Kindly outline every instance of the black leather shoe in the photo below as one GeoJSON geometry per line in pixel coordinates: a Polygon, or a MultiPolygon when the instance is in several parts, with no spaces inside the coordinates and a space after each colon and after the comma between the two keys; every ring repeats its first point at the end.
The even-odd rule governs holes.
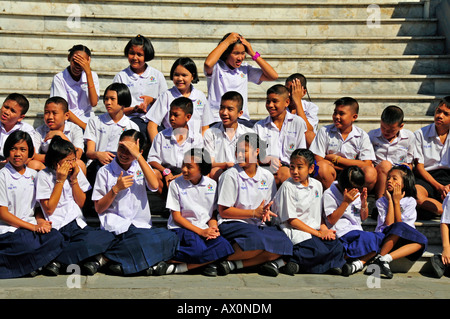
{"type": "Polygon", "coordinates": [[[445,270],[445,266],[442,261],[441,255],[439,254],[435,254],[435,255],[431,257],[431,263],[433,272],[437,278],[441,278],[444,274],[445,270]]]}
{"type": "Polygon", "coordinates": [[[216,264],[209,264],[203,269],[202,274],[206,276],[212,277],[216,277],[218,274],[218,269],[216,264]]]}
{"type": "Polygon", "coordinates": [[[89,276],[95,275],[100,267],[100,264],[96,261],[89,261],[81,265],[82,273],[89,276]]]}
{"type": "Polygon", "coordinates": [[[43,274],[49,276],[56,276],[60,274],[60,271],[61,265],[57,262],[54,261],[45,266],[43,270],[43,274]]]}
{"type": "Polygon", "coordinates": [[[271,262],[267,262],[260,266],[259,270],[259,274],[267,276],[275,277],[278,276],[279,272],[279,271],[278,267],[271,262]]]}
{"type": "Polygon", "coordinates": [[[280,268],[280,271],[281,273],[293,276],[297,273],[299,272],[300,268],[298,264],[293,262],[288,262],[288,263],[280,268]]]}
{"type": "Polygon", "coordinates": [[[123,270],[121,265],[117,263],[112,263],[108,265],[107,269],[109,273],[113,275],[122,276],[124,275],[123,270]]]}

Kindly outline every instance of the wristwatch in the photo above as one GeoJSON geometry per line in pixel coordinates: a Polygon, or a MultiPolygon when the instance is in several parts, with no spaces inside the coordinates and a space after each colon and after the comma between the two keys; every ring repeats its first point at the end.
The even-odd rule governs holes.
{"type": "Polygon", "coordinates": [[[163,175],[164,177],[170,174],[171,174],[171,170],[167,168],[165,170],[164,168],[163,175]]]}

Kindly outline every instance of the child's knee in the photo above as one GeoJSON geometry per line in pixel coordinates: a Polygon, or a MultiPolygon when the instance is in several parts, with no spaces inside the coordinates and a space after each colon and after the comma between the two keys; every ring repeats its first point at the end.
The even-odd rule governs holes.
{"type": "Polygon", "coordinates": [[[387,175],[387,174],[392,167],[392,163],[388,161],[385,160],[381,162],[375,167],[376,169],[378,174],[380,174],[387,175]]]}

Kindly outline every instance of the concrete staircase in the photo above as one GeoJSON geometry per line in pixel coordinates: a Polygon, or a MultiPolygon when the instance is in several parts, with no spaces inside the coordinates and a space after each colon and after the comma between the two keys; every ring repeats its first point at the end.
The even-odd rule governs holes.
{"type": "MultiPolygon", "coordinates": [[[[450,55],[445,52],[445,37],[438,35],[435,9],[441,0],[352,0],[348,1],[326,0],[275,0],[194,0],[189,2],[176,0],[44,1],[1,1],[0,6],[0,101],[10,92],[22,92],[30,99],[31,107],[26,120],[36,126],[41,123],[44,101],[48,98],[51,81],[55,74],[67,67],[67,50],[80,42],[92,49],[92,69],[99,74],[102,93],[116,73],[128,65],[122,51],[129,39],[139,33],[151,38],[156,51],[156,57],[150,64],[164,73],[170,88],[169,71],[174,60],[181,56],[188,56],[194,59],[201,75],[196,87],[206,92],[206,81],[203,75],[203,62],[208,53],[214,48],[225,33],[235,31],[245,36],[253,46],[279,73],[278,83],[284,83],[285,78],[296,71],[302,73],[308,78],[308,90],[312,101],[319,105],[321,125],[330,123],[334,100],[343,96],[354,96],[360,104],[359,126],[367,130],[378,127],[381,111],[386,105],[395,104],[403,108],[406,114],[406,128],[414,130],[432,122],[431,114],[439,99],[450,94],[450,55]]],[[[259,119],[267,116],[265,108],[265,92],[274,82],[249,86],[249,106],[252,118],[259,119]]],[[[154,221],[164,223],[166,215],[160,206],[152,211],[160,215],[154,221]]],[[[430,228],[434,235],[439,231],[435,221],[430,228]]],[[[105,112],[103,104],[99,103],[97,113],[105,112]]]]}

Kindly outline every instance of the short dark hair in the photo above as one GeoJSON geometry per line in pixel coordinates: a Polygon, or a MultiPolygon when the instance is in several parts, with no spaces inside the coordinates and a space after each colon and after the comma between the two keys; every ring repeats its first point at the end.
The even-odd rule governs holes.
{"type": "Polygon", "coordinates": [[[400,164],[400,165],[393,166],[388,173],[388,176],[390,172],[394,170],[398,170],[402,172],[403,184],[404,185],[403,190],[405,194],[404,196],[407,197],[412,197],[417,200],[417,190],[415,186],[416,182],[415,181],[415,177],[410,167],[404,164],[400,164]]]}
{"type": "Polygon", "coordinates": [[[153,60],[155,56],[155,51],[153,46],[150,40],[144,36],[140,34],[138,34],[138,35],[130,40],[127,44],[124,49],[124,53],[125,57],[127,57],[129,51],[132,46],[141,46],[143,47],[144,55],[144,60],[147,62],[153,60]]]}
{"type": "Polygon", "coordinates": [[[105,89],[103,97],[103,102],[105,99],[107,91],[115,91],[117,94],[118,104],[125,108],[126,108],[130,106],[132,101],[132,97],[129,89],[127,85],[123,83],[116,82],[111,84],[105,89]]]}
{"type": "Polygon", "coordinates": [[[309,167],[315,164],[315,157],[313,153],[308,149],[297,149],[291,154],[290,158],[291,162],[295,157],[299,157],[304,158],[309,167]]]}
{"type": "Polygon", "coordinates": [[[197,68],[195,63],[191,58],[185,57],[181,57],[176,60],[173,64],[170,71],[170,80],[173,80],[173,76],[174,72],[177,67],[177,66],[181,66],[185,68],[192,74],[193,78],[192,83],[198,83],[199,81],[197,68]]]}
{"type": "Polygon", "coordinates": [[[69,59],[76,53],[74,52],[80,51],[85,52],[89,57],[91,56],[91,52],[89,48],[81,44],[76,44],[78,45],[74,45],[71,49],[67,50],[69,51],[69,59]]]}
{"type": "Polygon", "coordinates": [[[178,97],[171,102],[170,107],[170,108],[175,107],[182,109],[185,113],[186,114],[193,114],[193,104],[192,100],[186,97],[178,97]]]}
{"type": "Polygon", "coordinates": [[[445,105],[449,110],[450,108],[450,96],[446,96],[440,100],[438,106],[445,105]]]}
{"type": "Polygon", "coordinates": [[[302,74],[298,73],[295,73],[291,75],[286,79],[285,83],[292,82],[296,79],[300,80],[301,85],[306,89],[307,85],[307,81],[306,77],[302,74]]]}
{"type": "Polygon", "coordinates": [[[344,169],[339,175],[337,181],[338,179],[338,184],[340,187],[342,191],[346,189],[359,188],[364,186],[365,182],[365,175],[362,169],[356,166],[351,166],[344,168],[344,169]]]}
{"type": "Polygon", "coordinates": [[[348,106],[352,109],[355,114],[358,114],[359,110],[359,105],[356,99],[349,97],[343,97],[338,99],[334,102],[335,106],[335,107],[344,106],[348,106]]]}
{"type": "Polygon", "coordinates": [[[58,96],[54,96],[49,98],[48,98],[45,103],[44,108],[49,104],[53,103],[56,104],[61,105],[64,113],[67,113],[69,110],[68,104],[66,100],[63,98],[58,96]]]}
{"type": "MultiPolygon", "coordinates": [[[[235,45],[238,44],[242,44],[241,40],[239,39],[234,43],[233,43],[230,45],[228,47],[222,54],[219,59],[225,62],[233,50],[235,45]]],[[[223,42],[231,33],[227,33],[219,42],[219,44],[223,42]]]]}
{"type": "Polygon", "coordinates": [[[27,98],[22,94],[18,93],[11,93],[5,98],[4,102],[9,101],[15,101],[21,108],[21,115],[22,115],[26,114],[29,109],[29,102],[27,98]]]}
{"type": "Polygon", "coordinates": [[[29,133],[19,130],[15,130],[17,131],[12,132],[7,138],[5,142],[3,150],[3,154],[4,158],[8,158],[11,150],[14,146],[14,145],[23,140],[27,143],[28,147],[28,158],[32,158],[34,154],[34,148],[33,141],[29,133]]]}
{"type": "Polygon", "coordinates": [[[267,96],[271,94],[275,94],[289,98],[290,96],[289,89],[288,91],[287,87],[281,84],[276,84],[272,86],[267,90],[267,96]]]}
{"type": "Polygon", "coordinates": [[[208,175],[211,171],[212,166],[211,159],[209,152],[207,150],[203,148],[193,148],[184,153],[184,157],[188,156],[193,157],[200,159],[201,159],[201,162],[197,160],[194,161],[199,165],[199,167],[202,175],[208,175]]]}
{"type": "Polygon", "coordinates": [[[239,92],[235,91],[229,91],[225,93],[224,93],[221,98],[221,101],[233,101],[237,102],[238,111],[241,111],[243,106],[243,98],[241,94],[239,92]]]}
{"type": "Polygon", "coordinates": [[[266,142],[261,139],[257,133],[249,132],[242,134],[238,139],[236,145],[236,151],[237,149],[237,145],[241,143],[241,142],[245,142],[245,144],[250,145],[254,150],[259,149],[259,153],[258,158],[261,162],[262,161],[266,158],[266,149],[267,147],[266,142]]]}
{"type": "Polygon", "coordinates": [[[404,119],[404,115],[403,111],[400,107],[393,105],[391,105],[386,107],[383,111],[381,115],[381,121],[386,124],[390,125],[397,124],[402,124],[404,119]]]}
{"type": "Polygon", "coordinates": [[[51,141],[47,153],[45,154],[45,158],[44,162],[45,166],[51,169],[55,170],[57,163],[71,154],[77,154],[74,146],[71,142],[64,139],[59,136],[54,136],[51,141]]]}

